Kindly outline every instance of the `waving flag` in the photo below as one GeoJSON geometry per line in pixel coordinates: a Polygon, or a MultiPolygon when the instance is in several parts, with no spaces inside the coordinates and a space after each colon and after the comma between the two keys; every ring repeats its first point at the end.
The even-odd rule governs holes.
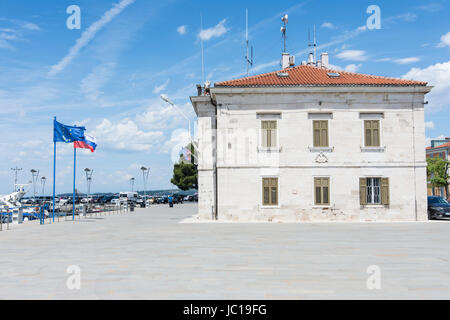
{"type": "Polygon", "coordinates": [[[74,142],[74,148],[82,148],[91,150],[91,152],[94,152],[97,146],[96,141],[97,140],[93,137],[88,135],[85,135],[85,137],[83,140],[77,141],[74,142]]]}
{"type": "Polygon", "coordinates": [[[83,127],[70,126],[64,125],[55,120],[54,121],[54,142],[60,142],[69,143],[77,141],[83,141],[85,138],[84,133],[86,129],[83,127]]]}

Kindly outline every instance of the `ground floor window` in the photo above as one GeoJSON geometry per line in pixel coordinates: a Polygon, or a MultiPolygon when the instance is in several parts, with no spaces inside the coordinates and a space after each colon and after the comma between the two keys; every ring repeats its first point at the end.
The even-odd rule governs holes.
{"type": "Polygon", "coordinates": [[[314,180],[315,196],[315,205],[329,205],[330,201],[329,200],[329,192],[330,194],[329,185],[329,178],[315,178],[314,180]]]}
{"type": "Polygon", "coordinates": [[[262,187],[263,196],[262,194],[263,200],[263,205],[266,206],[277,206],[278,204],[278,178],[263,178],[263,184],[262,182],[263,188],[262,187]]]}
{"type": "Polygon", "coordinates": [[[389,178],[371,177],[367,178],[360,178],[360,201],[361,205],[375,205],[380,204],[385,205],[389,205],[389,178]]]}

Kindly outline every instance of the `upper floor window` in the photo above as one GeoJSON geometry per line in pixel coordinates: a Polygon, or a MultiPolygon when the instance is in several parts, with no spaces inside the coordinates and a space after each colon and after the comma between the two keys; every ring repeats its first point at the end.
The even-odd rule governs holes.
{"type": "Polygon", "coordinates": [[[313,120],[313,146],[316,147],[329,147],[328,128],[328,120],[313,120]]]}
{"type": "Polygon", "coordinates": [[[277,147],[277,121],[275,120],[265,120],[261,121],[261,136],[262,134],[261,141],[262,141],[261,146],[264,148],[273,148],[277,147]]]}
{"type": "Polygon", "coordinates": [[[365,147],[380,147],[380,120],[364,120],[365,143],[365,147]]]}

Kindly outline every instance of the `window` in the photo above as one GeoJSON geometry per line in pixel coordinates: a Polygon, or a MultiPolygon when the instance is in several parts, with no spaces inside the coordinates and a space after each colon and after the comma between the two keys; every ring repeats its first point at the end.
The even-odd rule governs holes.
{"type": "Polygon", "coordinates": [[[329,205],[330,201],[329,200],[329,178],[315,178],[314,180],[315,192],[315,205],[329,205]]]}
{"type": "Polygon", "coordinates": [[[360,201],[361,205],[375,205],[379,204],[384,205],[389,205],[389,178],[360,178],[360,201]]]}
{"type": "Polygon", "coordinates": [[[368,147],[379,147],[380,145],[380,121],[378,120],[366,120],[364,121],[365,141],[365,146],[368,147]]]}
{"type": "Polygon", "coordinates": [[[262,142],[261,144],[263,148],[273,148],[277,147],[277,121],[261,121],[262,142]]]}
{"type": "Polygon", "coordinates": [[[314,147],[327,147],[329,146],[328,139],[328,121],[326,120],[314,120],[313,123],[313,143],[314,147]]]}
{"type": "Polygon", "coordinates": [[[278,204],[278,178],[263,178],[263,205],[266,206],[277,206],[278,204]]]}

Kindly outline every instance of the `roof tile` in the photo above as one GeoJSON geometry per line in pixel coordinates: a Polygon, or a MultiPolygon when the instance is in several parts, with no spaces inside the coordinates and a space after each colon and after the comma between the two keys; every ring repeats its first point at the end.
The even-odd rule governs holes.
{"type": "Polygon", "coordinates": [[[314,66],[301,65],[294,67],[268,73],[232,80],[219,82],[215,83],[215,87],[257,87],[280,86],[350,86],[354,85],[381,86],[427,86],[426,82],[407,80],[348,72],[328,69],[314,66]],[[329,73],[339,73],[338,77],[329,76],[329,73]],[[285,73],[289,74],[286,77],[285,73]]]}

